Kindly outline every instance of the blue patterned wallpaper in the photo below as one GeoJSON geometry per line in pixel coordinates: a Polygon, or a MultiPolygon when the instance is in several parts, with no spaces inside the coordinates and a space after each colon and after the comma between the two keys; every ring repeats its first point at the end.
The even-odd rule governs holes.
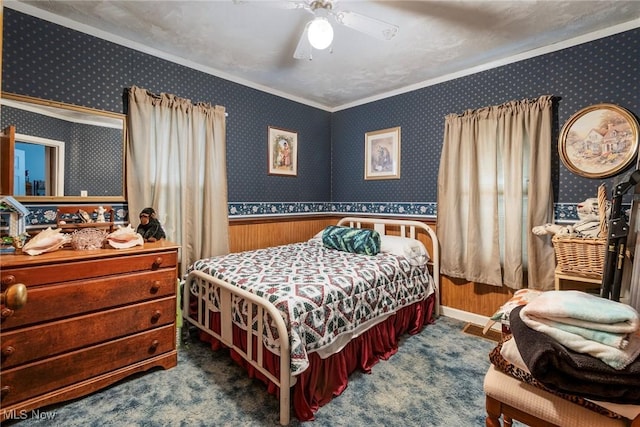
{"type": "Polygon", "coordinates": [[[74,195],[80,195],[82,190],[86,190],[89,196],[96,196],[123,195],[123,162],[122,130],[81,124],[74,124],[72,131],[70,149],[66,150],[66,154],[69,158],[68,162],[75,166],[69,170],[65,169],[65,194],[74,195]]]}
{"type": "Polygon", "coordinates": [[[555,96],[556,123],[554,128],[552,168],[555,200],[559,203],[577,203],[589,197],[596,197],[598,185],[606,183],[609,194],[624,174],[605,180],[583,178],[570,172],[561,162],[557,150],[557,142],[561,127],[575,112],[590,105],[604,102],[620,105],[636,115],[640,114],[640,28],[555,52],[536,57],[334,113],[332,119],[333,156],[332,161],[332,202],[353,201],[435,201],[437,197],[437,180],[444,129],[444,117],[451,113],[461,113],[466,110],[549,94],[555,96]],[[367,132],[397,126],[401,126],[401,180],[364,181],[364,136],[367,132]]]}
{"type": "MultiPolygon", "coordinates": [[[[554,144],[562,124],[576,111],[594,103],[609,102],[621,105],[637,115],[640,110],[640,28],[627,32],[334,113],[327,112],[247,87],[24,14],[5,7],[2,90],[123,113],[122,93],[125,87],[136,85],[154,92],[166,92],[190,99],[223,105],[227,108],[227,160],[229,211],[231,216],[262,215],[332,211],[341,212],[375,212],[388,214],[435,215],[438,171],[445,115],[513,100],[550,94],[557,97],[554,144]],[[367,131],[401,126],[401,179],[368,181],[363,179],[364,136],[367,131]],[[276,126],[297,131],[300,149],[297,178],[267,175],[267,126],[276,126]]],[[[555,155],[552,161],[557,218],[571,218],[575,203],[594,196],[600,183],[606,182],[610,191],[617,177],[605,181],[582,178],[567,170],[555,155]]]]}
{"type": "Polygon", "coordinates": [[[135,85],[157,93],[170,93],[199,102],[206,102],[225,106],[229,115],[227,119],[227,164],[229,201],[284,202],[330,202],[331,162],[330,113],[235,83],[64,27],[4,7],[4,32],[2,90],[14,93],[123,113],[123,89],[135,85]],[[298,131],[298,177],[271,176],[267,174],[267,134],[269,125],[298,131]]]}

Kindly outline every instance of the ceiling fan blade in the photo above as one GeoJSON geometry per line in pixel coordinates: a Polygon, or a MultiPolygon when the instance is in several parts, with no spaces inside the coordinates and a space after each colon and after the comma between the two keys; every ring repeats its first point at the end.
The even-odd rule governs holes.
{"type": "Polygon", "coordinates": [[[233,3],[239,5],[250,5],[262,7],[282,9],[305,9],[310,11],[310,7],[307,1],[301,0],[282,0],[278,1],[268,0],[233,0],[233,3]]]}
{"type": "Polygon", "coordinates": [[[293,56],[296,59],[307,59],[312,60],[312,47],[309,41],[308,36],[308,29],[311,23],[310,20],[305,26],[294,53],[293,56]]]}
{"type": "Polygon", "coordinates": [[[333,15],[337,22],[348,27],[374,37],[383,40],[390,40],[397,34],[399,27],[396,25],[392,24],[353,12],[347,11],[330,12],[333,15]]]}

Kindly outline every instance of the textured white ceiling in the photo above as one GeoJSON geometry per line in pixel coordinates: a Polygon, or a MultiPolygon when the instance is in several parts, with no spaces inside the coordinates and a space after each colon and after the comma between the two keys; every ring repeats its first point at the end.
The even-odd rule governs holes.
{"type": "Polygon", "coordinates": [[[4,0],[6,6],[47,19],[190,66],[215,75],[332,111],[434,82],[455,75],[509,61],[534,50],[602,32],[640,27],[640,1],[588,1],[580,0],[558,1],[358,1],[342,0],[334,2],[336,8],[355,12],[399,25],[399,33],[391,41],[381,41],[340,25],[334,25],[335,34],[332,51],[314,51],[313,60],[297,60],[292,57],[304,26],[313,16],[304,10],[283,8],[289,1],[192,1],[4,0]]]}

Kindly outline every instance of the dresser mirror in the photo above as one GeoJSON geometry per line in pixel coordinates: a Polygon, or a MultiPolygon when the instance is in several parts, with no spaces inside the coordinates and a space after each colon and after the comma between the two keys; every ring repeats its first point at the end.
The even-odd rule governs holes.
{"type": "Polygon", "coordinates": [[[2,139],[2,144],[11,144],[13,161],[3,173],[3,181],[13,181],[9,191],[18,201],[30,203],[53,202],[125,202],[125,183],[126,117],[121,114],[4,92],[0,96],[2,116],[2,130],[12,127],[15,137],[2,139]]]}

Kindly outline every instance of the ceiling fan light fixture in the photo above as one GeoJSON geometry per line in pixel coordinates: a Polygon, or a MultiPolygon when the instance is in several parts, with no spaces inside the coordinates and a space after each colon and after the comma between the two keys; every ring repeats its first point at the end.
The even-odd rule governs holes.
{"type": "Polygon", "coordinates": [[[313,47],[319,50],[323,50],[331,45],[333,38],[333,28],[327,19],[323,17],[317,17],[309,24],[308,31],[308,40],[313,47]]]}

